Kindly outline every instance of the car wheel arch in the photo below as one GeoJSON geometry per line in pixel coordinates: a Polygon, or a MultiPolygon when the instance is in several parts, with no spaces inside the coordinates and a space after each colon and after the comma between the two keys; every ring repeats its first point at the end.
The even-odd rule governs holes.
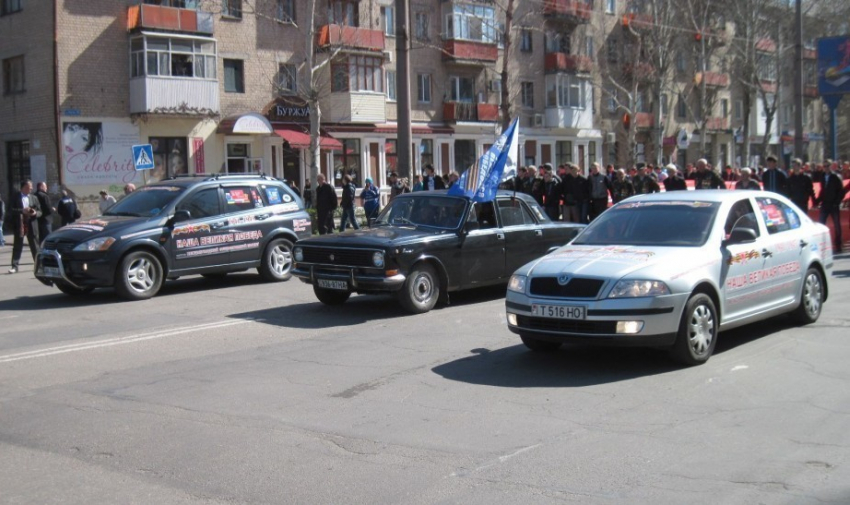
{"type": "Polygon", "coordinates": [[[711,298],[714,304],[718,319],[718,325],[723,319],[723,308],[721,304],[719,293],[716,287],[708,281],[702,281],[693,288],[691,292],[691,296],[700,293],[705,294],[711,298]]]}
{"type": "Polygon", "coordinates": [[[448,300],[449,282],[446,268],[440,260],[434,256],[422,255],[415,260],[411,265],[409,271],[412,271],[418,264],[423,263],[433,266],[437,272],[441,285],[440,293],[438,298],[439,302],[444,303],[448,300]]]}
{"type": "Polygon", "coordinates": [[[812,261],[807,268],[802,271],[805,272],[811,268],[815,268],[819,272],[821,276],[823,288],[823,301],[825,302],[828,297],[829,291],[826,272],[822,265],[819,261],[812,261]]]}

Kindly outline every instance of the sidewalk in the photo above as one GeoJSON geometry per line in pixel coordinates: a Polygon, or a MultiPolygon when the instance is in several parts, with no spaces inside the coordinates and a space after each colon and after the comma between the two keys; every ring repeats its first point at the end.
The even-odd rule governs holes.
{"type": "MultiPolygon", "coordinates": [[[[11,266],[11,262],[13,239],[13,235],[5,235],[5,246],[0,246],[0,276],[8,275],[8,271],[11,266]]],[[[20,262],[18,273],[17,275],[23,273],[33,275],[34,264],[27,244],[25,243],[20,262]]]]}

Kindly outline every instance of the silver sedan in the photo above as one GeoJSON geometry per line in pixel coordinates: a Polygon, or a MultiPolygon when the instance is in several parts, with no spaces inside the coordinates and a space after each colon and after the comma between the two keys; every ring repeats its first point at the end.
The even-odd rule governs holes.
{"type": "Polygon", "coordinates": [[[564,342],[662,347],[668,349],[675,359],[689,365],[701,364],[711,357],[719,332],[789,312],[801,325],[816,322],[828,293],[827,278],[834,261],[828,228],[812,221],[785,197],[769,192],[708,190],[704,191],[660,193],[630,198],[607,210],[569,244],[518,269],[510,279],[506,300],[507,325],[532,351],[554,351],[564,342]]]}

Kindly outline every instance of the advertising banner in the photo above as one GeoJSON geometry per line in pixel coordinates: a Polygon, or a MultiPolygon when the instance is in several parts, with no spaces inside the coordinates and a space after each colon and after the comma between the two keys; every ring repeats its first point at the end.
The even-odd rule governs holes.
{"type": "Polygon", "coordinates": [[[113,184],[121,185],[143,179],[135,170],[132,147],[139,143],[139,128],[129,122],[113,121],[88,121],[82,118],[77,121],[63,121],[63,160],[64,182],[69,186],[91,185],[108,187],[113,184]]]}
{"type": "Polygon", "coordinates": [[[837,95],[850,93],[850,37],[844,36],[818,39],[817,47],[818,67],[818,91],[820,95],[837,95]]]}

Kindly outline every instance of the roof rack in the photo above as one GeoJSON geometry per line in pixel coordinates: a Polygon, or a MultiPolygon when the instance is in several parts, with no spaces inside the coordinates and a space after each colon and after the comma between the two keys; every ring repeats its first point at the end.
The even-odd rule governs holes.
{"type": "Polygon", "coordinates": [[[163,180],[192,179],[198,178],[207,181],[227,179],[252,179],[273,180],[277,179],[262,173],[258,174],[226,174],[219,173],[215,174],[183,174],[173,175],[163,180]]]}

